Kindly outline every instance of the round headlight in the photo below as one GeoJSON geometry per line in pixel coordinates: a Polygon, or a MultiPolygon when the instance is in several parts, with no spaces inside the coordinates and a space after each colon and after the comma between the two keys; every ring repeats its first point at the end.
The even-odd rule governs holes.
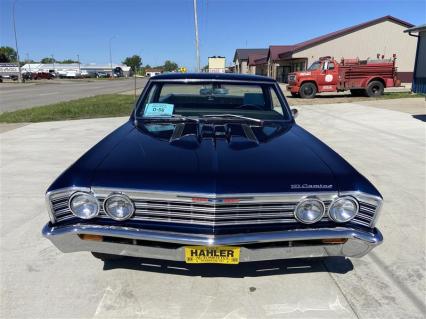
{"type": "Polygon", "coordinates": [[[344,197],[336,199],[330,206],[328,213],[331,219],[338,223],[342,223],[347,222],[351,220],[355,217],[358,212],[359,207],[358,203],[354,198],[350,197],[344,197]]]}
{"type": "Polygon", "coordinates": [[[104,203],[104,209],[107,214],[112,218],[119,221],[125,220],[131,217],[134,212],[135,208],[133,202],[126,196],[122,194],[113,194],[106,199],[104,203]]]}
{"type": "Polygon", "coordinates": [[[315,199],[309,199],[309,198],[301,201],[296,207],[294,214],[295,218],[299,221],[306,224],[311,224],[317,222],[323,218],[325,211],[325,207],[322,201],[315,199]]]}
{"type": "Polygon", "coordinates": [[[72,213],[77,217],[83,219],[90,219],[95,217],[98,215],[100,207],[98,200],[92,195],[88,193],[78,192],[71,196],[69,203],[69,207],[72,213]]]}

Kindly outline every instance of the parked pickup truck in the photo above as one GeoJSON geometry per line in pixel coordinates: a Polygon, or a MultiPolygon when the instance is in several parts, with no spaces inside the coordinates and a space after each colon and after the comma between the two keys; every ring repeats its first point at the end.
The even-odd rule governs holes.
{"type": "Polygon", "coordinates": [[[291,92],[292,96],[299,96],[302,98],[314,98],[317,93],[326,92],[338,92],[350,90],[351,94],[357,96],[362,95],[366,95],[370,97],[383,95],[385,87],[399,86],[401,82],[397,77],[395,62],[395,54],[393,59],[362,60],[356,59],[342,59],[339,63],[333,57],[324,57],[315,62],[305,71],[290,73],[288,77],[288,85],[287,89],[291,92]]]}

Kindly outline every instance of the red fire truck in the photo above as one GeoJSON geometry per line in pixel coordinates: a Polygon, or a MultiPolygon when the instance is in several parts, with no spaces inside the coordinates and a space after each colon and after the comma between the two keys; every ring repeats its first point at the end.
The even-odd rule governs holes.
{"type": "Polygon", "coordinates": [[[396,56],[394,54],[393,59],[380,59],[379,54],[376,60],[342,59],[339,63],[333,57],[323,57],[316,61],[305,71],[290,73],[288,77],[288,85],[287,89],[291,92],[292,96],[299,96],[302,98],[314,98],[317,93],[326,92],[338,92],[350,90],[351,94],[356,96],[365,95],[369,97],[383,95],[384,89],[386,87],[400,86],[400,81],[397,77],[397,71],[395,65],[396,56]]]}

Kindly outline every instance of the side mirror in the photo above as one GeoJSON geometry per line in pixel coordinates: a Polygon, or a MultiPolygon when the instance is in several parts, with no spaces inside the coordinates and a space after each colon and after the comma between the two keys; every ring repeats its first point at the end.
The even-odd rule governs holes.
{"type": "Polygon", "coordinates": [[[295,118],[298,116],[299,112],[297,109],[293,108],[292,110],[291,108],[291,112],[294,119],[295,118]]]}

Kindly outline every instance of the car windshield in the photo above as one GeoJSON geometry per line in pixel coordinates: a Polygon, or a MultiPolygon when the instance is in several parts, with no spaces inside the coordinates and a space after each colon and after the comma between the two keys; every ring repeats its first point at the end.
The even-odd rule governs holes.
{"type": "Polygon", "coordinates": [[[311,71],[320,69],[321,63],[318,61],[314,62],[312,64],[307,70],[311,71]]]}
{"type": "Polygon", "coordinates": [[[164,119],[171,118],[212,119],[253,120],[290,120],[289,114],[283,100],[278,94],[273,84],[256,83],[212,82],[183,83],[169,82],[157,82],[153,81],[150,85],[137,107],[135,115],[139,119],[160,118],[164,119]]]}

